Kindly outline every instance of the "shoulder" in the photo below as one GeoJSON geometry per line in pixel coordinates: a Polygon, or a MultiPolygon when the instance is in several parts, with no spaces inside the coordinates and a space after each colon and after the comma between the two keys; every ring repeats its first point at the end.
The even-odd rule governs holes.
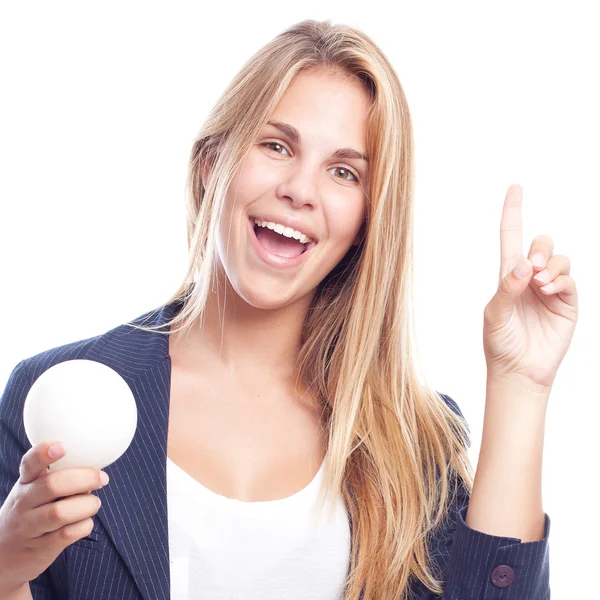
{"type": "Polygon", "coordinates": [[[458,403],[452,398],[448,395],[438,392],[438,393],[450,408],[459,416],[464,419],[464,416],[462,412],[459,407],[458,403]]]}
{"type": "Polygon", "coordinates": [[[470,428],[467,421],[458,404],[453,398],[448,395],[437,392],[439,396],[443,399],[448,407],[460,418],[463,423],[464,432],[465,436],[465,440],[468,447],[472,446],[470,428]]]}
{"type": "Polygon", "coordinates": [[[7,387],[17,379],[23,384],[27,382],[30,387],[40,375],[53,366],[65,361],[82,359],[97,361],[110,367],[125,377],[144,371],[165,360],[168,356],[168,336],[164,333],[140,330],[131,325],[150,327],[161,325],[171,318],[178,303],[170,303],[145,313],[128,322],[120,324],[100,334],[47,349],[21,360],[14,368],[9,377],[7,387]]]}

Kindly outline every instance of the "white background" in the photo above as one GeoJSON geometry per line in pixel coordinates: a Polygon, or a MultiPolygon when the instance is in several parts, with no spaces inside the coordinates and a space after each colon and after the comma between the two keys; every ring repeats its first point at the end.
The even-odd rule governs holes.
{"type": "Polygon", "coordinates": [[[536,234],[554,238],[556,254],[568,255],[580,298],[580,317],[571,346],[557,374],[547,413],[543,482],[544,508],[551,518],[551,596],[557,600],[587,597],[596,580],[600,528],[597,515],[598,425],[598,282],[597,217],[600,198],[599,38],[593,2],[487,4],[471,2],[349,3],[305,1],[301,3],[215,3],[193,2],[13,3],[0,9],[1,102],[0,119],[0,306],[3,323],[0,369],[2,383],[20,360],[50,348],[102,333],[159,305],[173,291],[184,274],[186,258],[184,190],[187,162],[194,136],[217,97],[246,60],[282,30],[306,17],[359,27],[388,55],[406,92],[413,119],[416,144],[416,297],[418,342],[425,371],[438,390],[455,398],[470,424],[473,438],[472,459],[476,465],[483,423],[486,371],[482,342],[483,308],[495,292],[499,266],[499,225],[505,194],[511,182],[523,185],[524,256],[536,234]]]}

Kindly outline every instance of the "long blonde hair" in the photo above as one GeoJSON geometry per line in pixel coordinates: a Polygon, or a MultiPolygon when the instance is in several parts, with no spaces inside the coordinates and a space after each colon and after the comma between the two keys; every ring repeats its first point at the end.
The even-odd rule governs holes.
{"type": "Polygon", "coordinates": [[[188,270],[178,290],[164,304],[183,298],[184,303],[165,332],[137,325],[132,327],[167,334],[186,329],[202,316],[209,290],[211,272],[215,269],[217,226],[230,181],[296,74],[316,70],[361,83],[372,101],[368,115],[366,147],[371,163],[364,237],[319,284],[303,325],[301,347],[297,362],[297,378],[312,390],[322,407],[323,426],[328,436],[328,462],[324,484],[338,499],[340,493],[349,511],[352,548],[344,598],[348,600],[370,599],[383,600],[408,598],[411,575],[439,595],[444,589],[431,567],[427,540],[444,521],[459,484],[471,493],[474,475],[468,455],[469,431],[465,420],[423,378],[416,351],[413,311],[413,139],[411,117],[403,89],[392,66],[375,43],[360,30],[326,21],[303,20],[282,32],[250,58],[218,100],[196,138],[190,157],[187,185],[188,270]],[[202,168],[211,165],[208,177],[202,182],[202,168]]]}

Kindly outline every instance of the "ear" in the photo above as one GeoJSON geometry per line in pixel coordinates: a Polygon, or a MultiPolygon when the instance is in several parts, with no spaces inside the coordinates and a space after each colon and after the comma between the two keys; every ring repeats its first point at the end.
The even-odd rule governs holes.
{"type": "Polygon", "coordinates": [[[206,187],[206,181],[210,172],[212,166],[208,161],[204,161],[201,165],[201,171],[202,185],[205,189],[206,187]]]}

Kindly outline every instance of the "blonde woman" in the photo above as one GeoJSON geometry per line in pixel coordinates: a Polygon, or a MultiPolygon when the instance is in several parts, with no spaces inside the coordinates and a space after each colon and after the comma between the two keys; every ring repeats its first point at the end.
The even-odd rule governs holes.
{"type": "Polygon", "coordinates": [[[54,348],[19,362],[11,374],[0,403],[0,584],[1,598],[159,600],[171,598],[269,600],[294,599],[541,600],[550,599],[548,549],[550,519],[541,506],[541,468],[545,410],[556,371],[569,346],[577,317],[577,296],[567,257],[554,255],[552,238],[538,235],[523,256],[520,185],[509,187],[501,220],[501,260],[498,290],[484,310],[484,346],[488,375],[484,430],[477,473],[468,462],[469,429],[454,399],[430,389],[419,375],[413,332],[412,292],[413,204],[413,142],[409,107],[396,73],[377,45],[359,29],[308,20],[290,27],[257,52],[228,86],[198,135],[191,154],[187,210],[189,269],[180,287],[162,306],[96,337],[54,348]],[[137,430],[129,450],[105,469],[109,482],[95,469],[46,470],[62,454],[53,439],[30,448],[22,423],[23,403],[32,383],[53,364],[80,357],[101,362],[120,372],[134,392],[139,413],[137,430]]]}

